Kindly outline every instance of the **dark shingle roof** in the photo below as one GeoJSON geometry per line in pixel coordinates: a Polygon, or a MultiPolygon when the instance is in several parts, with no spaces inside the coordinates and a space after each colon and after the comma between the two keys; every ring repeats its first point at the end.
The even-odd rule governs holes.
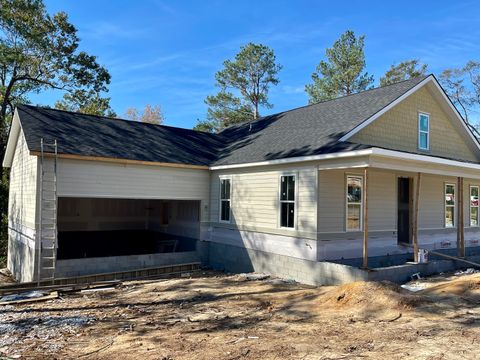
{"type": "Polygon", "coordinates": [[[63,154],[69,154],[126,159],[133,160],[172,163],[198,165],[208,165],[215,160],[220,148],[223,144],[219,142],[219,137],[215,135],[186,129],[148,124],[132,121],[101,117],[24,105],[19,105],[17,109],[29,150],[34,151],[40,151],[40,139],[44,138],[44,142],[53,142],[56,138],[58,145],[58,153],[63,154]]]}
{"type": "Polygon", "coordinates": [[[47,143],[57,139],[59,153],[147,161],[199,165],[223,165],[254,162],[367,148],[369,146],[338,141],[342,136],[385,107],[426,78],[422,77],[312,105],[302,107],[262,118],[252,122],[232,126],[217,134],[211,134],[185,129],[147,124],[132,121],[108,118],[24,105],[18,106],[18,113],[28,146],[30,151],[40,151],[40,139],[44,138],[47,143]]]}
{"type": "Polygon", "coordinates": [[[409,80],[383,87],[369,90],[356,94],[295,109],[266,117],[250,123],[229,127],[219,134],[226,138],[227,148],[222,151],[215,165],[233,164],[247,162],[254,162],[300,156],[315,155],[363,148],[367,146],[338,141],[342,136],[385,107],[426,78],[422,77],[409,80]]]}

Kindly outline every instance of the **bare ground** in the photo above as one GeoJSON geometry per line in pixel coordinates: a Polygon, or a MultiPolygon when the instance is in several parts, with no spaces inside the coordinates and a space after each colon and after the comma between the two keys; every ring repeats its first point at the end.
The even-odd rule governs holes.
{"type": "Polygon", "coordinates": [[[4,306],[0,306],[0,356],[28,358],[133,359],[344,359],[480,359],[480,274],[437,278],[428,283],[428,288],[414,294],[389,283],[355,283],[334,287],[312,287],[284,283],[278,280],[248,281],[239,276],[231,276],[215,273],[203,273],[187,278],[126,283],[112,290],[64,294],[60,298],[46,302],[4,306]]]}

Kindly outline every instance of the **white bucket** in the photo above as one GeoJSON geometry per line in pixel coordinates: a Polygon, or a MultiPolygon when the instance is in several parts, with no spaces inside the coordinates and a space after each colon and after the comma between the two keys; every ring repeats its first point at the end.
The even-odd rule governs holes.
{"type": "Polygon", "coordinates": [[[421,263],[427,263],[428,261],[428,251],[424,249],[419,249],[418,252],[418,262],[421,263]]]}

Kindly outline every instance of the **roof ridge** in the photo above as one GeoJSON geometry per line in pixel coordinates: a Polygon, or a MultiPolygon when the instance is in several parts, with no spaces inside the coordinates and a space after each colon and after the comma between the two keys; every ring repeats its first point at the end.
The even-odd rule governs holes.
{"type": "Polygon", "coordinates": [[[15,107],[26,107],[53,111],[60,112],[77,115],[86,116],[99,119],[114,120],[131,123],[132,124],[136,124],[148,126],[160,127],[176,129],[199,133],[212,135],[210,133],[203,131],[186,128],[178,127],[169,125],[159,124],[155,124],[126,119],[116,117],[112,117],[99,115],[89,114],[85,113],[59,109],[44,106],[25,104],[19,104],[15,107]]]}
{"type": "Polygon", "coordinates": [[[408,79],[404,80],[394,83],[382,86],[379,86],[361,91],[359,92],[341,96],[333,99],[323,100],[312,104],[308,104],[297,107],[276,113],[264,116],[254,120],[242,122],[243,123],[234,124],[222,130],[219,134],[228,129],[232,129],[236,126],[240,127],[240,126],[248,124],[252,124],[262,120],[265,120],[270,117],[276,116],[297,110],[322,104],[339,100],[349,97],[365,93],[373,90],[377,90],[396,85],[409,81],[418,80],[422,79],[422,81],[430,76],[435,76],[431,72],[430,74],[423,76],[408,79]]]}

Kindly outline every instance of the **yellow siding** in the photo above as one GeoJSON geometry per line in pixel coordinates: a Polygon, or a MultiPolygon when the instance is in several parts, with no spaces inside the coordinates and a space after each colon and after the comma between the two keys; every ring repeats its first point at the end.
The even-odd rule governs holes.
{"type": "MultiPolygon", "coordinates": [[[[415,178],[417,174],[411,173],[374,169],[370,169],[369,174],[369,231],[397,231],[397,178],[401,176],[415,178]]],[[[321,170],[318,175],[319,183],[318,228],[319,233],[345,233],[345,181],[347,174],[363,175],[363,171],[354,169],[345,170],[321,170]]],[[[419,230],[444,229],[444,184],[449,183],[456,184],[457,178],[451,177],[422,174],[419,208],[419,230]]],[[[469,227],[469,185],[480,185],[480,180],[464,180],[464,210],[465,226],[469,227]]]]}
{"type": "Polygon", "coordinates": [[[478,157],[468,145],[464,137],[456,128],[437,102],[424,86],[353,136],[349,141],[398,150],[474,161],[478,161],[478,157]],[[430,114],[430,151],[425,151],[418,150],[418,112],[425,112],[430,114]]]}
{"type": "MultiPolygon", "coordinates": [[[[347,175],[363,175],[363,171],[354,169],[349,170],[323,170],[319,171],[319,194],[318,217],[318,231],[323,233],[334,232],[344,232],[346,227],[345,217],[346,195],[346,187],[345,183],[347,175]]],[[[394,230],[396,225],[396,180],[395,173],[386,171],[374,170],[370,170],[369,177],[369,228],[371,231],[394,230]]]]}
{"type": "Polygon", "coordinates": [[[21,231],[22,227],[26,227],[33,230],[35,229],[35,225],[37,178],[37,157],[30,155],[24,136],[23,131],[20,131],[10,173],[9,202],[9,221],[10,225],[21,231]]]}
{"type": "Polygon", "coordinates": [[[230,176],[232,180],[231,207],[232,214],[231,225],[239,227],[243,229],[286,234],[293,236],[309,235],[314,238],[316,231],[316,201],[317,197],[316,176],[316,171],[315,167],[303,168],[286,168],[247,170],[243,169],[234,171],[217,171],[212,173],[211,202],[210,222],[219,223],[219,194],[220,176],[230,176]],[[297,183],[298,189],[296,201],[296,230],[287,230],[279,228],[279,181],[281,174],[291,174],[297,174],[297,183]]]}

